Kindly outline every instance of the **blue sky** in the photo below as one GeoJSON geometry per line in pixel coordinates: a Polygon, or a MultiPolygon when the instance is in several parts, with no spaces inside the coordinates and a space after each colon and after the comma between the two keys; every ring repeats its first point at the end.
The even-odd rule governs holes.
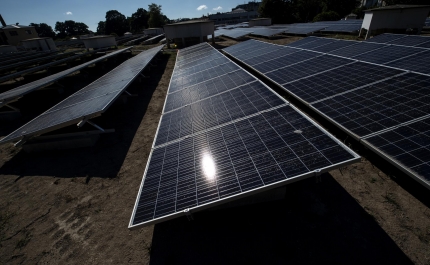
{"type": "MultiPolygon", "coordinates": [[[[17,22],[23,25],[27,25],[31,23],[46,23],[54,29],[56,21],[73,20],[77,22],[82,22],[88,25],[89,29],[95,31],[97,27],[98,22],[105,19],[106,12],[110,10],[117,10],[126,16],[130,16],[139,8],[148,9],[148,5],[152,3],[151,1],[147,2],[135,0],[107,0],[103,1],[97,0],[41,0],[37,1],[33,0],[0,0],[0,12],[7,24],[13,24],[17,22]]],[[[179,1],[167,0],[159,0],[154,3],[162,6],[162,11],[168,18],[173,19],[188,17],[188,18],[199,17],[203,14],[218,12],[213,8],[217,8],[221,12],[228,12],[238,4],[242,4],[244,1],[238,1],[218,0],[214,1],[202,0],[183,0],[179,1]]]]}

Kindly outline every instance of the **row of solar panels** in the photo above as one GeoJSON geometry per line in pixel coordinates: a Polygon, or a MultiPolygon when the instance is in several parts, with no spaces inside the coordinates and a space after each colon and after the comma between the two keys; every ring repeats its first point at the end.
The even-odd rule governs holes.
{"type": "MultiPolygon", "coordinates": [[[[224,51],[262,74],[276,84],[306,104],[351,135],[379,152],[391,162],[426,186],[430,189],[430,173],[429,169],[430,159],[430,127],[426,126],[430,113],[430,49],[376,43],[348,41],[309,37],[286,46],[282,46],[251,40],[224,49],[224,51]]],[[[412,36],[403,36],[403,38],[415,38],[412,36]]]]}
{"type": "Polygon", "coordinates": [[[130,222],[129,228],[135,228],[176,217],[292,182],[324,172],[359,160],[358,156],[257,79],[206,43],[179,50],[162,115],[130,222]]]}
{"type": "Polygon", "coordinates": [[[83,69],[91,65],[112,57],[124,52],[132,48],[133,47],[128,48],[119,50],[89,61],[68,69],[32,82],[23,85],[2,93],[0,93],[0,107],[15,101],[29,93],[47,86],[73,73],[83,69]]]}
{"type": "MultiPolygon", "coordinates": [[[[31,138],[56,129],[81,122],[85,122],[90,119],[98,116],[105,112],[109,107],[125,90],[141,72],[161,50],[163,46],[160,46],[144,51],[123,63],[97,80],[70,96],[61,102],[12,133],[0,140],[0,145],[12,141],[25,141],[31,138]]],[[[27,88],[23,87],[24,92],[28,92],[27,88]]],[[[50,82],[54,80],[46,80],[50,82]]]]}

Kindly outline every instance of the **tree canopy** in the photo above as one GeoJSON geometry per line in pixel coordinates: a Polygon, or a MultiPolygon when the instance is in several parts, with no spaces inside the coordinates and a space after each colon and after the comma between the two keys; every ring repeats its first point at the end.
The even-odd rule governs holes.
{"type": "Polygon", "coordinates": [[[67,20],[64,22],[59,22],[57,21],[55,25],[55,31],[57,32],[57,36],[61,38],[63,38],[69,36],[73,36],[87,34],[89,33],[88,26],[84,23],[80,22],[76,22],[72,20],[67,20]]]}
{"type": "Polygon", "coordinates": [[[271,17],[273,23],[283,23],[306,22],[312,21],[319,13],[325,13],[318,18],[320,18],[327,15],[326,12],[331,12],[337,13],[339,18],[346,16],[360,4],[360,0],[263,0],[259,10],[261,17],[271,17]]]}
{"type": "Polygon", "coordinates": [[[151,28],[157,27],[161,27],[167,23],[168,23],[167,18],[161,11],[161,5],[158,5],[154,3],[148,5],[149,15],[148,26],[151,28]]]}
{"type": "Polygon", "coordinates": [[[49,37],[53,38],[55,37],[55,33],[52,28],[52,27],[48,25],[45,23],[39,23],[41,24],[34,23],[30,23],[30,27],[31,26],[35,27],[36,32],[37,32],[39,37],[49,37]]]}
{"type": "Polygon", "coordinates": [[[102,35],[106,34],[105,31],[105,21],[99,21],[97,29],[97,34],[102,35]]]}
{"type": "Polygon", "coordinates": [[[148,25],[149,15],[148,11],[142,8],[138,8],[136,12],[132,14],[131,18],[130,19],[130,27],[131,31],[135,33],[141,32],[144,30],[142,29],[148,28],[148,25]]]}
{"type": "Polygon", "coordinates": [[[110,34],[114,33],[118,35],[118,36],[122,36],[129,29],[126,17],[122,14],[116,10],[111,10],[106,12],[106,14],[105,19],[106,17],[105,26],[105,34],[110,34]]]}

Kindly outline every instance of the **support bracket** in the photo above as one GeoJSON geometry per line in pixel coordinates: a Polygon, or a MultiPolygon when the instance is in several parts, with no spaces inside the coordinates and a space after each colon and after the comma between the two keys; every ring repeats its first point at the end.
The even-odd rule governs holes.
{"type": "Polygon", "coordinates": [[[322,182],[321,175],[321,171],[322,170],[318,169],[316,170],[315,171],[315,175],[316,183],[320,183],[322,182]]]}
{"type": "Polygon", "coordinates": [[[193,221],[194,219],[194,218],[191,212],[190,213],[190,209],[186,209],[183,211],[186,216],[188,220],[189,221],[193,221]]]}

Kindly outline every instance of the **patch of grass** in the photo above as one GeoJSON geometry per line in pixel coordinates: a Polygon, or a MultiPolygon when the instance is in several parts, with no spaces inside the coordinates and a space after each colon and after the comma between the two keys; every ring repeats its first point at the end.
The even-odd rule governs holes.
{"type": "Polygon", "coordinates": [[[386,200],[384,202],[390,203],[391,204],[397,208],[397,209],[401,209],[401,207],[394,197],[393,193],[390,193],[388,192],[384,195],[381,196],[386,200]]]}

